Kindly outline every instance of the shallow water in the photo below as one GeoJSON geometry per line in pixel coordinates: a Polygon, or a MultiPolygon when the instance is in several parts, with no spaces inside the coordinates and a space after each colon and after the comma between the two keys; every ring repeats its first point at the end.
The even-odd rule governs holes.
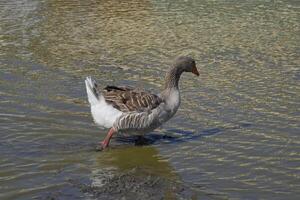
{"type": "MultiPolygon", "coordinates": [[[[297,199],[300,195],[300,51],[299,47],[300,35],[300,4],[297,0],[276,1],[266,0],[242,1],[238,0],[224,1],[205,0],[201,1],[148,1],[144,0],[127,2],[113,0],[109,1],[16,0],[0,2],[0,159],[0,199],[92,199],[104,197],[112,191],[97,192],[114,177],[130,172],[131,177],[153,177],[165,181],[155,185],[165,199],[297,199]],[[90,115],[83,81],[86,76],[92,75],[100,85],[115,84],[127,84],[158,92],[163,85],[163,75],[174,58],[179,55],[191,55],[196,59],[200,78],[185,73],[181,78],[182,104],[176,116],[168,123],[148,136],[151,145],[135,146],[133,142],[115,139],[110,150],[97,153],[94,149],[107,131],[94,126],[90,115]],[[172,190],[172,184],[176,184],[184,189],[172,190]],[[82,189],[82,185],[93,186],[93,190],[82,189]]],[[[131,194],[121,191],[110,195],[114,199],[131,194]]],[[[130,187],[134,183],[124,179],[130,187]]]]}

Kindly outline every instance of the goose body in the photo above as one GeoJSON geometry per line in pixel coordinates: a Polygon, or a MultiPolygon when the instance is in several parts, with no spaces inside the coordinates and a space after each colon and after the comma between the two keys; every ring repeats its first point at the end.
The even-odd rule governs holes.
{"type": "Polygon", "coordinates": [[[166,74],[164,90],[160,94],[156,95],[143,90],[124,86],[119,87],[115,86],[106,86],[105,88],[101,89],[91,77],[87,77],[85,81],[88,98],[91,108],[91,112],[95,123],[100,126],[107,128],[111,128],[101,145],[103,149],[107,147],[111,138],[114,133],[133,134],[144,134],[153,130],[172,118],[178,109],[180,104],[180,94],[178,86],[180,75],[184,72],[191,72],[199,76],[194,59],[187,57],[179,57],[166,74]]]}

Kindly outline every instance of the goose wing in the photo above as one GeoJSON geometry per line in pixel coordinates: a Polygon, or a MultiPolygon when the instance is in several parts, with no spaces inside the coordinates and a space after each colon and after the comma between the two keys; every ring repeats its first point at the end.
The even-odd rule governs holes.
{"type": "Polygon", "coordinates": [[[139,112],[148,111],[153,109],[157,107],[161,103],[164,101],[158,96],[154,94],[148,92],[144,90],[138,89],[133,88],[125,86],[106,86],[101,92],[103,95],[107,103],[111,104],[113,107],[123,112],[132,112],[134,111],[139,112]]]}

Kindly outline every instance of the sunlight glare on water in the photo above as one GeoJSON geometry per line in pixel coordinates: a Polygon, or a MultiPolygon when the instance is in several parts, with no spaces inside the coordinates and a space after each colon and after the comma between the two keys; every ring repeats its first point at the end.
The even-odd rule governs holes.
{"type": "MultiPolygon", "coordinates": [[[[300,195],[300,83],[300,51],[299,47],[300,35],[300,3],[294,0],[215,1],[211,0],[195,1],[160,1],[150,0],[128,1],[28,0],[0,1],[0,152],[0,199],[79,199],[107,197],[102,187],[103,194],[93,190],[83,189],[83,185],[95,184],[101,188],[107,178],[128,171],[137,176],[144,173],[167,181],[157,183],[166,198],[225,199],[297,199],[300,195]],[[149,135],[153,142],[150,146],[136,147],[131,143],[114,140],[109,152],[94,152],[97,142],[104,138],[106,131],[95,126],[91,117],[85,91],[84,78],[89,75],[96,79],[99,85],[130,85],[144,88],[158,93],[163,85],[164,74],[171,63],[178,55],[189,55],[195,58],[200,74],[198,78],[188,74],[183,75],[180,82],[181,96],[181,107],[172,120],[149,135]],[[172,183],[180,184],[183,189],[173,196],[172,183]]],[[[118,198],[114,192],[109,198],[118,198]]]]}

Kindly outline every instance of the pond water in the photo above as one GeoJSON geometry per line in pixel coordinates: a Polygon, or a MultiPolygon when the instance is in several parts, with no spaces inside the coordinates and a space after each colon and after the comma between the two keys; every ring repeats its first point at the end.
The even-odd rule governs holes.
{"type": "Polygon", "coordinates": [[[300,2],[295,0],[255,0],[251,1],[231,0],[172,1],[140,0],[129,1],[29,0],[1,0],[0,8],[0,199],[119,199],[145,198],[155,199],[299,199],[300,193],[300,2]],[[157,93],[163,86],[164,74],[171,63],[178,55],[189,55],[195,58],[201,77],[184,74],[180,82],[182,101],[180,109],[172,120],[149,135],[150,145],[138,146],[121,138],[113,139],[110,150],[102,152],[95,151],[96,144],[103,139],[107,130],[94,126],[89,110],[84,83],[85,77],[91,75],[101,85],[116,84],[143,87],[157,93]]]}

